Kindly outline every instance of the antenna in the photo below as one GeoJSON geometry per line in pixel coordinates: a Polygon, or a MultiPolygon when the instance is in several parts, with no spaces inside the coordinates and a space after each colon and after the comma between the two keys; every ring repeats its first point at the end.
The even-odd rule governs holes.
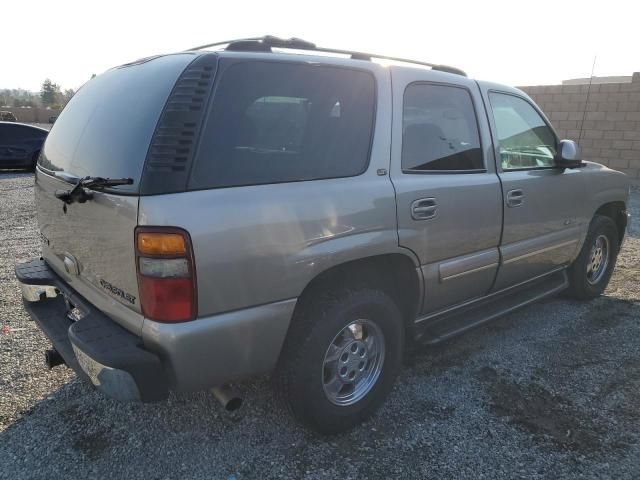
{"type": "Polygon", "coordinates": [[[578,143],[579,144],[581,140],[585,118],[586,117],[587,107],[589,100],[590,95],[590,91],[593,80],[595,67],[597,56],[594,56],[592,67],[591,74],[588,86],[584,109],[581,123],[579,132],[578,143]]]}

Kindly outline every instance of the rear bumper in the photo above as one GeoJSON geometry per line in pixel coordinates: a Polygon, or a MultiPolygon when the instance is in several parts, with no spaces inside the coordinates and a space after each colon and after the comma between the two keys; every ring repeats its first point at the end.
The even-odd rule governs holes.
{"type": "Polygon", "coordinates": [[[123,400],[155,401],[165,398],[169,390],[192,391],[221,385],[242,378],[268,372],[273,369],[278,359],[297,300],[292,299],[221,314],[181,323],[161,323],[145,319],[140,337],[126,330],[83,298],[51,270],[42,259],[16,266],[16,275],[21,285],[26,309],[50,340],[69,366],[80,376],[111,397],[123,400]],[[68,302],[79,309],[82,315],[78,321],[70,320],[68,302]]]}
{"type": "Polygon", "coordinates": [[[49,268],[43,260],[35,260],[16,266],[16,276],[21,285],[26,310],[47,336],[68,365],[82,378],[110,397],[124,401],[139,401],[148,402],[162,400],[168,396],[168,380],[160,358],[155,354],[144,349],[142,339],[125,330],[77,294],[49,268]],[[75,307],[76,321],[69,318],[70,307],[75,307]]]}

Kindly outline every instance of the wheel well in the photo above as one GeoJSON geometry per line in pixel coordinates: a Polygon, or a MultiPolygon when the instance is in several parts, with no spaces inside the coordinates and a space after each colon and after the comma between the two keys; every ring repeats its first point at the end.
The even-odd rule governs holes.
{"type": "Polygon", "coordinates": [[[622,242],[627,224],[627,217],[624,213],[626,209],[625,203],[621,201],[616,201],[601,205],[595,213],[595,215],[601,215],[610,217],[616,224],[618,232],[618,238],[619,242],[622,242]]]}
{"type": "Polygon", "coordinates": [[[305,298],[320,289],[339,289],[357,286],[367,286],[381,288],[392,297],[402,312],[406,325],[411,326],[418,313],[420,298],[421,284],[415,264],[408,256],[401,254],[387,254],[350,261],[330,268],[317,275],[305,288],[299,298],[298,303],[302,304],[305,298]]]}

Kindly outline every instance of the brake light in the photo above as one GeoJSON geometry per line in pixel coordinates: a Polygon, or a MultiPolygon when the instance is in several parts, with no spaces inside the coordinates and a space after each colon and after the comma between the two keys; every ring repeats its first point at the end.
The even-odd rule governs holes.
{"type": "Polygon", "coordinates": [[[181,322],[196,319],[196,278],[191,241],[187,232],[181,229],[165,227],[137,227],[135,233],[136,259],[140,300],[143,313],[147,318],[161,322],[181,322]]]}

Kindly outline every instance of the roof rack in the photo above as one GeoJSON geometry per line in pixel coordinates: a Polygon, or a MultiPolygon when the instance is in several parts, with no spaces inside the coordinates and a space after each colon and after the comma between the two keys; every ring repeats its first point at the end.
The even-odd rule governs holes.
{"type": "Polygon", "coordinates": [[[224,41],[203,45],[189,49],[191,51],[226,45],[225,50],[234,51],[247,51],[270,52],[275,48],[315,51],[343,55],[349,55],[352,59],[365,60],[380,59],[420,65],[429,67],[433,70],[467,76],[464,71],[455,67],[444,65],[418,61],[404,58],[346,50],[318,47],[313,43],[297,38],[282,39],[278,37],[268,35],[261,37],[254,37],[224,41]]]}

